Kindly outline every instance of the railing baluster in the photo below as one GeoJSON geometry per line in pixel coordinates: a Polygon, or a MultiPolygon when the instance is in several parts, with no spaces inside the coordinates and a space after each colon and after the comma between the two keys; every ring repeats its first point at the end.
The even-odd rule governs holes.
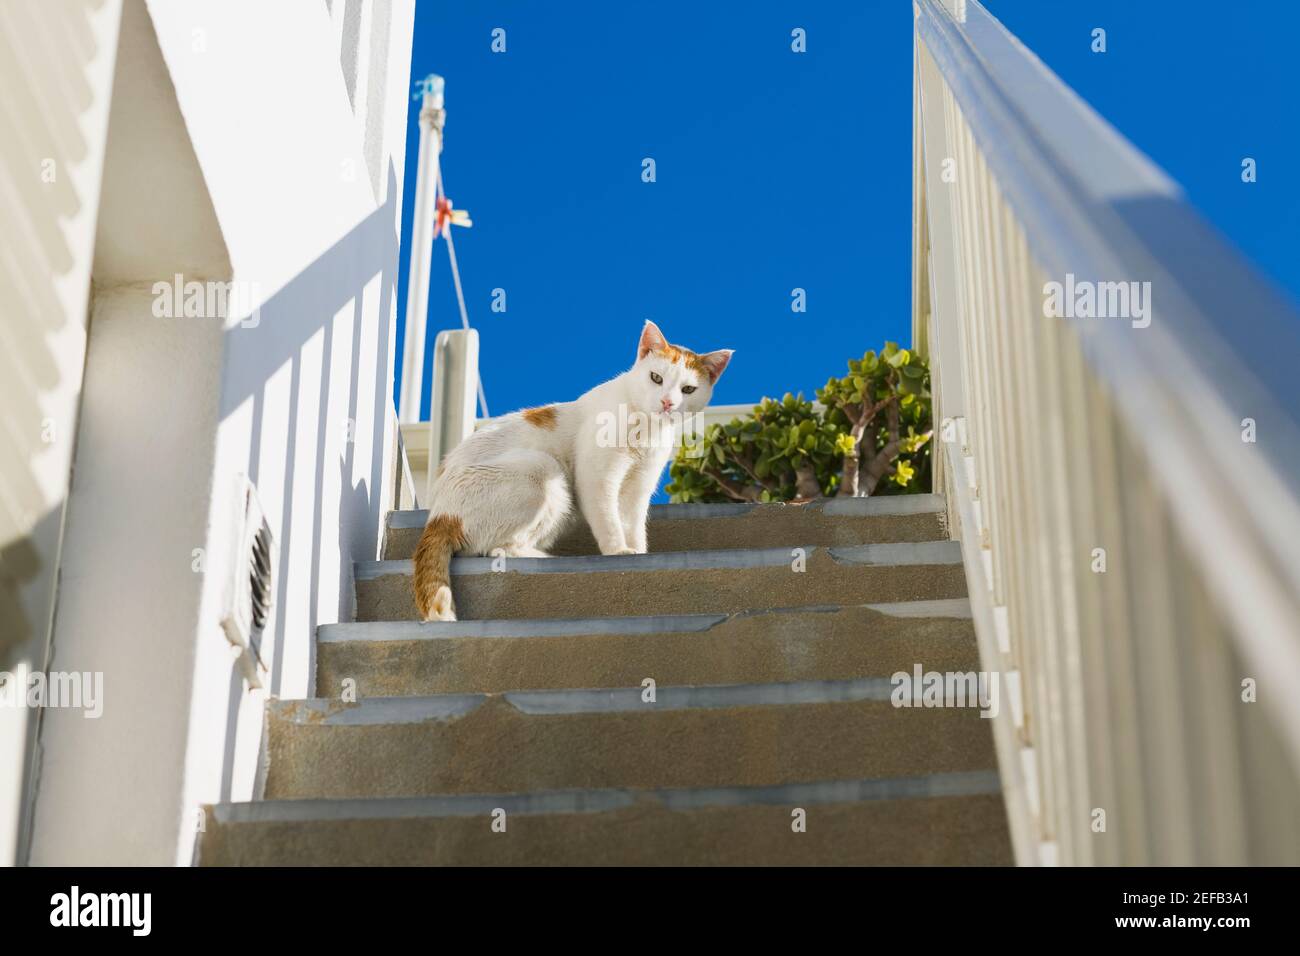
{"type": "MultiPolygon", "coordinates": [[[[1142,196],[1172,208],[1182,202],[1173,184],[1068,92],[976,3],[917,0],[914,113],[916,252],[914,299],[914,346],[929,357],[936,412],[935,478],[960,536],[984,667],[1005,677],[1008,701],[994,728],[1018,861],[1078,864],[1300,862],[1300,704],[1280,678],[1300,672],[1300,564],[1292,553],[1300,534],[1300,426],[1284,380],[1206,380],[1194,352],[1236,321],[1181,284],[1188,279],[1145,219],[1141,236],[1129,232],[1128,196],[1142,196]],[[1067,280],[1150,283],[1167,306],[1101,319],[1044,315],[1047,283],[1067,280]],[[1269,446],[1238,448],[1222,431],[1244,398],[1271,413],[1269,446]],[[943,435],[944,417],[957,421],[957,437],[943,435]],[[1268,703],[1249,703],[1249,680],[1268,703]]],[[[1238,286],[1279,341],[1296,339],[1297,316],[1234,262],[1238,286]]],[[[1190,216],[1156,207],[1154,220],[1177,224],[1179,246],[1229,256],[1190,216]]]]}

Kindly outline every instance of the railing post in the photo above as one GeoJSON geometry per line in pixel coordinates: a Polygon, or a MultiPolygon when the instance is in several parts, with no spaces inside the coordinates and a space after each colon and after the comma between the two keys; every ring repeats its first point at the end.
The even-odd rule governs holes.
{"type": "Polygon", "coordinates": [[[425,494],[423,501],[427,502],[441,459],[474,430],[477,395],[479,346],[478,332],[472,328],[440,331],[435,341],[433,361],[430,436],[425,494]]]}
{"type": "Polygon", "coordinates": [[[442,77],[431,75],[422,81],[423,93],[419,122],[420,128],[417,179],[412,232],[412,243],[409,267],[399,418],[402,423],[419,421],[423,382],[423,360],[428,310],[429,278],[433,239],[432,232],[437,189],[439,155],[442,147],[442,132],[444,120],[444,82],[442,77]]]}

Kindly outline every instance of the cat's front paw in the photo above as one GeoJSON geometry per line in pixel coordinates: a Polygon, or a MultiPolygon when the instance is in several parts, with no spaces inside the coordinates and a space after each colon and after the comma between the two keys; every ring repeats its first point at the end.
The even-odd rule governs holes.
{"type": "Polygon", "coordinates": [[[615,555],[631,555],[640,553],[636,549],[629,547],[625,547],[620,549],[614,550],[608,553],[615,555]]]}

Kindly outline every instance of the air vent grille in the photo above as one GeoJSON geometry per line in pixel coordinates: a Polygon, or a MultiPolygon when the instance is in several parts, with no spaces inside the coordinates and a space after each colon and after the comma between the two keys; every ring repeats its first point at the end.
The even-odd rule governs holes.
{"type": "Polygon", "coordinates": [[[232,566],[225,597],[222,625],[244,675],[251,687],[262,687],[266,669],[261,653],[262,639],[270,623],[274,606],[277,560],[276,543],[264,514],[254,486],[245,476],[239,476],[232,534],[232,566]]]}
{"type": "Polygon", "coordinates": [[[269,530],[263,527],[258,529],[253,538],[250,575],[252,624],[255,630],[259,632],[263,631],[270,613],[272,603],[271,592],[271,539],[269,530]]]}

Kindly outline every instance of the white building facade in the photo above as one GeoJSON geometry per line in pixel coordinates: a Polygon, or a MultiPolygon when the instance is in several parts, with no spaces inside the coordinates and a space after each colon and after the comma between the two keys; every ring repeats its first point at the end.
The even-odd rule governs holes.
{"type": "Polygon", "coordinates": [[[398,437],[392,397],[397,276],[414,0],[191,0],[86,0],[55,3],[19,0],[0,9],[0,76],[9,92],[0,113],[0,209],[11,246],[0,264],[0,378],[6,379],[3,423],[14,453],[0,463],[0,667],[9,693],[0,712],[0,861],[38,864],[188,864],[204,803],[251,799],[258,791],[264,701],[308,696],[313,629],[351,616],[351,562],[375,558],[384,514],[399,503],[398,437]],[[25,707],[21,690],[43,671],[87,692],[61,706],[25,707]]]}

